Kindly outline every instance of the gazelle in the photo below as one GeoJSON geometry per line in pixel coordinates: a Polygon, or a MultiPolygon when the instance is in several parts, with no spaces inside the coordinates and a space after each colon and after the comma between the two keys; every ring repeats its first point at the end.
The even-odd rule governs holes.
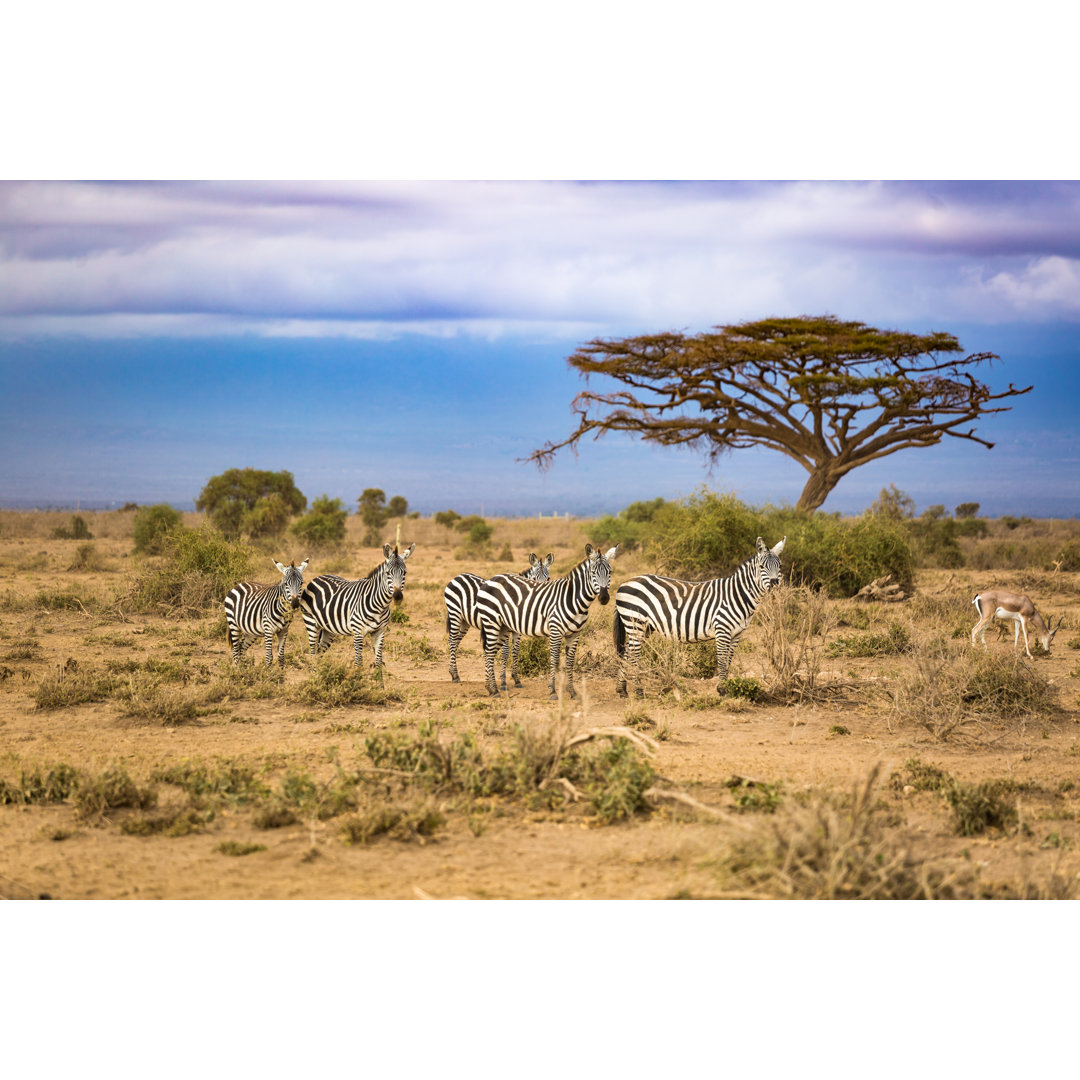
{"type": "Polygon", "coordinates": [[[988,623],[995,618],[1014,621],[1014,648],[1017,647],[1019,635],[1023,632],[1026,655],[1032,657],[1028,645],[1027,624],[1032,625],[1044,650],[1048,652],[1054,636],[1061,625],[1063,618],[1059,618],[1058,624],[1051,629],[1036,610],[1032,602],[1027,596],[997,589],[984,591],[976,595],[973,602],[979,612],[980,618],[972,632],[971,639],[974,646],[977,633],[981,632],[981,639],[985,649],[985,630],[988,623]]]}

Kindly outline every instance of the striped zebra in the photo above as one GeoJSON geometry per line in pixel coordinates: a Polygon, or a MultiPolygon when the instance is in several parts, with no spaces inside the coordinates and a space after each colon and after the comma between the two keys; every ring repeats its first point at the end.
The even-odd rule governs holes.
{"type": "Polygon", "coordinates": [[[353,636],[355,665],[361,666],[363,638],[372,634],[376,668],[381,676],[382,664],[382,643],[390,618],[391,599],[398,604],[402,601],[406,571],[405,563],[416,547],[413,543],[399,555],[398,548],[385,543],[383,550],[384,558],[364,579],[350,580],[331,574],[321,575],[310,582],[303,592],[300,605],[307,631],[311,655],[317,655],[327,650],[335,638],[346,635],[353,636]]]}
{"type": "Polygon", "coordinates": [[[302,575],[310,559],[306,559],[298,568],[293,562],[287,567],[275,560],[274,565],[284,578],[274,586],[250,582],[241,582],[228,593],[224,601],[228,630],[228,637],[232,650],[234,664],[238,664],[243,652],[260,636],[265,638],[267,667],[272,666],[274,635],[279,636],[278,664],[283,667],[286,640],[294,612],[299,606],[304,587],[302,575]]]}
{"type": "MultiPolygon", "coordinates": [[[[478,589],[485,579],[478,575],[466,573],[455,577],[445,586],[446,627],[449,639],[449,669],[452,682],[460,682],[456,660],[457,648],[470,627],[480,627],[476,604],[478,589]]],[[[516,575],[527,581],[540,582],[548,580],[550,576],[550,567],[555,557],[551,552],[542,560],[532,553],[529,557],[530,566],[516,575]]],[[[513,654],[512,675],[516,688],[522,685],[517,675],[517,665],[521,636],[515,633],[512,637],[513,654]]],[[[502,688],[506,690],[506,669],[511,643],[509,639],[504,643],[502,654],[502,688]]]]}
{"type": "Polygon", "coordinates": [[[567,677],[567,693],[574,699],[573,666],[579,634],[587,619],[591,602],[598,597],[602,605],[608,602],[612,560],[616,554],[617,546],[602,554],[587,543],[584,558],[568,575],[538,584],[525,583],[515,575],[499,575],[481,584],[478,591],[477,603],[485,665],[486,687],[489,695],[498,696],[494,673],[494,655],[509,634],[548,638],[550,650],[549,691],[551,699],[557,699],[555,681],[562,641],[566,641],[567,677]]]}
{"type": "Polygon", "coordinates": [[[715,638],[718,692],[722,693],[735,647],[750,622],[762,595],[781,580],[780,556],[786,541],[786,537],[770,550],[758,536],[755,554],[740,565],[730,577],[699,581],[685,581],[653,575],[642,575],[622,583],[615,594],[614,640],[620,666],[615,692],[627,696],[627,662],[632,667],[636,696],[644,696],[640,685],[639,660],[642,641],[652,631],[677,641],[696,642],[715,638]]]}

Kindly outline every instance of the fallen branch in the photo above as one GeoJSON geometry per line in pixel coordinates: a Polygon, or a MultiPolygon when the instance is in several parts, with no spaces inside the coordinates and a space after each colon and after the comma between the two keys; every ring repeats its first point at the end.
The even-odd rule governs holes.
{"type": "Polygon", "coordinates": [[[557,784],[563,787],[572,801],[577,801],[587,797],[578,789],[565,777],[551,777],[542,782],[539,786],[539,790],[543,790],[553,784],[557,784]]]}
{"type": "Polygon", "coordinates": [[[624,738],[633,743],[647,754],[655,753],[659,748],[655,741],[629,728],[620,726],[597,728],[577,733],[569,739],[565,745],[566,751],[576,745],[599,737],[624,738]]]}
{"type": "Polygon", "coordinates": [[[890,583],[892,576],[891,573],[873,581],[859,590],[852,599],[856,601],[873,602],[899,602],[909,598],[898,583],[890,583]]]}

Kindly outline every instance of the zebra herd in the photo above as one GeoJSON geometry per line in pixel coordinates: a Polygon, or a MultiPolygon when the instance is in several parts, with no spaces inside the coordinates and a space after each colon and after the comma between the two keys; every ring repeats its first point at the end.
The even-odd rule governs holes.
{"type": "MultiPolygon", "coordinates": [[[[618,546],[603,553],[586,543],[585,558],[564,576],[551,579],[552,553],[542,560],[530,554],[530,566],[518,574],[502,574],[486,579],[474,574],[457,575],[444,589],[451,681],[459,682],[456,659],[458,646],[470,626],[480,630],[487,693],[498,697],[494,668],[495,655],[502,650],[501,688],[506,691],[506,665],[513,639],[511,674],[516,688],[522,685],[516,671],[521,636],[547,638],[549,645],[549,696],[556,700],[556,677],[563,645],[566,651],[566,693],[573,699],[574,652],[594,599],[605,605],[610,601],[611,566],[618,546]]],[[[360,666],[364,636],[372,636],[376,668],[381,674],[383,641],[390,619],[391,602],[402,602],[408,560],[416,544],[401,552],[387,543],[383,549],[384,560],[364,578],[352,581],[332,574],[319,575],[303,587],[302,574],[309,560],[298,566],[273,563],[283,577],[275,586],[241,582],[224,599],[234,664],[257,638],[265,638],[267,666],[273,663],[273,639],[280,636],[278,663],[283,666],[285,641],[295,609],[302,611],[311,655],[323,653],[338,636],[353,637],[355,665],[360,666]]],[[[616,693],[627,696],[628,672],[640,697],[639,661],[642,642],[651,632],[681,642],[716,641],[718,689],[722,693],[734,650],[747,628],[762,596],[782,579],[780,559],[787,537],[770,549],[759,536],[755,551],[731,576],[702,581],[684,581],[647,573],[627,580],[616,589],[613,635],[619,666],[616,693]]]]}

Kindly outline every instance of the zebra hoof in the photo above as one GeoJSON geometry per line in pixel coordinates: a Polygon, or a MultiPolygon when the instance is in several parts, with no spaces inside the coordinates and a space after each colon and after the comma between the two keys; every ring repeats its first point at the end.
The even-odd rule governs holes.
{"type": "Polygon", "coordinates": [[[451,672],[451,681],[454,683],[459,683],[460,681],[459,675],[455,672],[451,672]]]}
{"type": "Polygon", "coordinates": [[[628,697],[628,693],[625,685],[621,686],[617,686],[615,691],[616,695],[624,698],[628,697]]]}
{"type": "Polygon", "coordinates": [[[523,688],[523,684],[520,679],[515,677],[513,681],[516,688],[523,688]]]}

